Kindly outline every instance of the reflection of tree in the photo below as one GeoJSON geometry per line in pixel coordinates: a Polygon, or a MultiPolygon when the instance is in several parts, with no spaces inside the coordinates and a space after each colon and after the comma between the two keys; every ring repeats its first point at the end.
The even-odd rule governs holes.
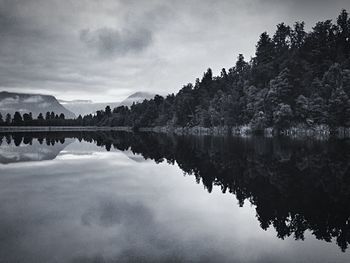
{"type": "MultiPolygon", "coordinates": [[[[180,137],[142,133],[136,134],[109,132],[63,132],[53,133],[18,134],[11,136],[15,143],[31,143],[33,136],[40,142],[46,141],[49,146],[58,143],[63,143],[65,138],[77,138],[89,142],[93,142],[109,151],[112,147],[121,150],[130,150],[134,153],[140,154],[146,159],[152,159],[157,163],[165,161],[172,164],[176,163],[186,174],[195,176],[197,183],[201,182],[210,193],[214,185],[221,187],[222,191],[234,194],[242,207],[246,199],[256,207],[257,218],[263,230],[273,225],[277,232],[279,238],[284,238],[292,235],[297,239],[304,239],[304,231],[309,229],[316,238],[329,242],[334,238],[341,249],[345,251],[350,243],[350,176],[349,172],[350,146],[348,141],[338,141],[320,142],[283,139],[216,137],[180,137]]],[[[10,135],[5,135],[7,143],[10,135]]]]}

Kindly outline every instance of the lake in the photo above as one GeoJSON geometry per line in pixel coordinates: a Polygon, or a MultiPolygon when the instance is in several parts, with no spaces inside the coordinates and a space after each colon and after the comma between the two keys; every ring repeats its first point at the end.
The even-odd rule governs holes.
{"type": "Polygon", "coordinates": [[[0,202],[1,206],[0,227],[0,262],[36,262],[200,262],[350,262],[350,146],[350,140],[331,139],[324,141],[309,139],[247,137],[175,136],[148,133],[100,132],[55,132],[0,134],[0,202]]]}

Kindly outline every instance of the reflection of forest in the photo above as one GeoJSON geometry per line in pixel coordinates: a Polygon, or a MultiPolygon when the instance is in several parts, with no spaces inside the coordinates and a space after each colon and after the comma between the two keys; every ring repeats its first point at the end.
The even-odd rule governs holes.
{"type": "Polygon", "coordinates": [[[108,152],[112,147],[122,150],[131,149],[132,152],[140,154],[146,159],[151,159],[158,163],[164,161],[172,164],[176,162],[183,171],[187,174],[195,176],[197,182],[201,182],[210,193],[214,185],[220,186],[223,192],[233,193],[241,206],[247,200],[256,206],[257,217],[263,230],[273,226],[278,233],[278,237],[283,238],[292,235],[297,239],[303,239],[305,230],[309,230],[316,238],[330,242],[333,237],[344,252],[350,243],[350,175],[349,171],[350,149],[349,141],[342,141],[338,140],[325,142],[292,140],[285,138],[281,139],[220,137],[181,137],[143,133],[137,134],[110,132],[61,132],[59,133],[44,133],[7,135],[0,139],[3,144],[13,139],[16,145],[23,143],[29,143],[35,138],[48,145],[64,142],[65,138],[76,138],[90,142],[95,142],[98,146],[105,147],[108,152]]]}

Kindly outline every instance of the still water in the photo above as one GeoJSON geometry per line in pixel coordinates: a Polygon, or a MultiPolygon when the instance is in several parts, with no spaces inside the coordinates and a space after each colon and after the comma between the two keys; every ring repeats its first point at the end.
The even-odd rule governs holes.
{"type": "Polygon", "coordinates": [[[331,140],[325,141],[309,140],[256,138],[180,137],[163,135],[98,132],[65,132],[61,133],[32,133],[0,134],[0,262],[46,262],[284,262],[350,262],[350,198],[350,140],[331,140]]]}

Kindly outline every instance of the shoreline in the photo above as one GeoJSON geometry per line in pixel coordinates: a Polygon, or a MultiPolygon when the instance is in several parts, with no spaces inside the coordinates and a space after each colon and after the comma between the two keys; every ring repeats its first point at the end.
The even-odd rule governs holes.
{"type": "MultiPolygon", "coordinates": [[[[198,126],[192,127],[171,127],[169,126],[141,127],[136,130],[142,132],[149,132],[182,135],[194,135],[201,136],[205,135],[224,136],[230,136],[230,135],[243,137],[254,136],[255,134],[248,125],[243,126],[229,127],[226,126],[214,127],[207,128],[198,126]]],[[[350,138],[350,128],[339,127],[332,130],[327,126],[301,127],[292,127],[281,131],[277,133],[271,128],[266,128],[258,134],[268,137],[282,136],[293,137],[306,137],[324,139],[332,137],[341,138],[350,138]]],[[[122,126],[115,127],[105,126],[0,126],[0,133],[13,132],[49,132],[72,131],[119,131],[132,132],[136,131],[132,127],[122,126]]]]}
{"type": "Polygon", "coordinates": [[[127,131],[131,132],[133,128],[129,127],[123,127],[91,126],[1,126],[0,129],[0,133],[13,132],[49,132],[70,131],[127,131]]]}
{"type": "MultiPolygon", "coordinates": [[[[245,137],[252,136],[256,135],[248,125],[242,125],[244,126],[229,127],[225,126],[217,127],[212,127],[208,128],[196,126],[194,127],[165,127],[161,126],[155,127],[149,127],[139,128],[139,131],[144,132],[167,133],[172,133],[178,135],[204,135],[225,136],[229,136],[229,135],[245,137]]],[[[297,126],[288,128],[279,132],[274,131],[271,127],[265,129],[258,134],[268,137],[284,136],[291,137],[310,138],[325,139],[333,137],[340,138],[350,138],[350,128],[340,127],[336,128],[332,130],[327,126],[323,125],[311,127],[307,127],[297,126]]]]}

